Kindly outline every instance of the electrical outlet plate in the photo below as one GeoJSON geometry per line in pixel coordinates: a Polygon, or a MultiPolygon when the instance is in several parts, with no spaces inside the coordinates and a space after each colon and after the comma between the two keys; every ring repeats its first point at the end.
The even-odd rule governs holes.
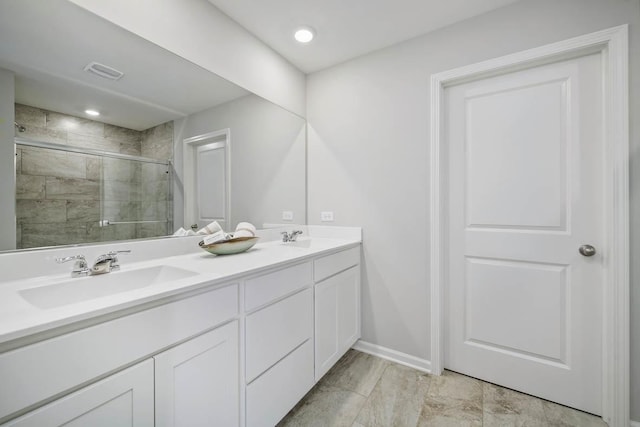
{"type": "Polygon", "coordinates": [[[293,212],[291,211],[283,211],[282,214],[282,220],[287,221],[292,221],[294,217],[293,212]]]}
{"type": "Polygon", "coordinates": [[[320,217],[321,215],[321,222],[330,222],[334,221],[334,215],[332,211],[322,211],[320,217]]]}

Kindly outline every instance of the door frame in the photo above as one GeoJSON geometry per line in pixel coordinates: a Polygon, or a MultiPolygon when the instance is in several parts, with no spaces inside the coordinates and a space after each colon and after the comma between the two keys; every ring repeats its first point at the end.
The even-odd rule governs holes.
{"type": "Polygon", "coordinates": [[[198,188],[195,176],[196,152],[198,147],[218,142],[225,144],[225,156],[226,167],[225,176],[226,206],[225,213],[227,222],[230,222],[231,208],[231,149],[230,145],[231,139],[231,132],[230,128],[227,128],[183,139],[183,173],[184,205],[183,209],[185,226],[188,222],[192,222],[196,215],[194,204],[197,199],[197,192],[198,188]]]}
{"type": "Polygon", "coordinates": [[[446,87],[512,71],[594,53],[601,53],[603,72],[604,136],[605,155],[603,159],[604,221],[603,263],[604,267],[603,306],[602,418],[612,427],[629,426],[630,380],[629,227],[629,117],[628,94],[628,25],[622,25],[555,43],[435,74],[431,78],[430,193],[431,220],[430,257],[430,312],[431,372],[439,376],[443,370],[446,309],[444,303],[443,292],[447,285],[448,247],[447,223],[448,172],[447,159],[443,155],[447,146],[445,127],[444,92],[446,87]]]}

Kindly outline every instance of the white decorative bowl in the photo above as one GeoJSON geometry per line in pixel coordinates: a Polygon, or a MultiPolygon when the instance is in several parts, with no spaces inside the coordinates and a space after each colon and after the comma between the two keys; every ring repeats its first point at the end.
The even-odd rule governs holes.
{"type": "Polygon", "coordinates": [[[246,251],[255,245],[260,237],[238,237],[223,242],[213,243],[214,244],[204,245],[202,241],[199,244],[202,249],[212,254],[219,255],[227,255],[240,253],[246,251]]]}

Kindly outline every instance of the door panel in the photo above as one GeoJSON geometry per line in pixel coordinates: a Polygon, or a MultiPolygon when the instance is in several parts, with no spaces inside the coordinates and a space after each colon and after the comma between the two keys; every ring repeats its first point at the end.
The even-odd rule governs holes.
{"type": "Polygon", "coordinates": [[[599,247],[602,241],[602,114],[600,54],[582,57],[511,72],[450,87],[445,90],[446,126],[449,151],[449,258],[447,300],[447,334],[445,345],[445,366],[450,369],[593,413],[601,412],[601,322],[602,268],[600,254],[588,258],[578,254],[578,247],[587,243],[599,247]]]}

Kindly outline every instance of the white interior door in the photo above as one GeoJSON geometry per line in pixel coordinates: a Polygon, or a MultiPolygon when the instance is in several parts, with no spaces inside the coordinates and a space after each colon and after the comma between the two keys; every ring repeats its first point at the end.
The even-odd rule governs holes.
{"type": "Polygon", "coordinates": [[[573,59],[516,71],[450,87],[445,90],[446,129],[448,142],[449,188],[448,214],[449,252],[445,353],[446,368],[596,414],[601,414],[602,290],[602,169],[603,148],[601,55],[593,54],[573,59]],[[594,256],[583,256],[578,249],[587,243],[597,248],[594,256]]]}
{"type": "Polygon", "coordinates": [[[230,129],[226,129],[189,138],[184,140],[184,207],[185,223],[187,227],[194,225],[198,229],[207,225],[213,221],[217,221],[224,230],[228,230],[230,226],[230,129]]]}

